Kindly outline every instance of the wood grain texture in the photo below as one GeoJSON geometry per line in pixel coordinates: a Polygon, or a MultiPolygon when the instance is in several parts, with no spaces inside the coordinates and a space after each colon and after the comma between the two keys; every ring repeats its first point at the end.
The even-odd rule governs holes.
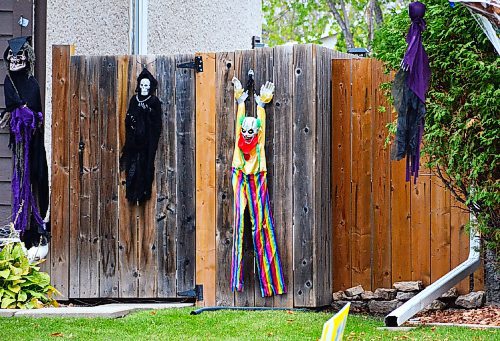
{"type": "Polygon", "coordinates": [[[316,60],[312,45],[294,45],[294,65],[295,69],[293,101],[293,120],[294,124],[293,135],[293,164],[294,170],[292,180],[294,184],[293,189],[294,251],[294,306],[316,306],[316,283],[313,283],[314,265],[314,248],[315,234],[317,228],[315,218],[316,214],[314,181],[315,171],[315,151],[316,128],[316,110],[315,103],[316,81],[316,60]]]}
{"type": "Polygon", "coordinates": [[[431,283],[431,264],[430,260],[431,232],[431,222],[430,218],[431,206],[431,181],[430,176],[423,175],[418,178],[417,184],[413,185],[411,191],[411,235],[412,251],[411,265],[412,273],[412,280],[421,280],[425,287],[431,283]]]}
{"type": "Polygon", "coordinates": [[[365,290],[371,288],[371,218],[372,203],[371,188],[371,162],[372,152],[371,139],[372,129],[371,124],[372,96],[371,59],[352,59],[352,161],[354,165],[351,169],[352,196],[351,210],[352,232],[352,285],[362,285],[365,290]]]}
{"type": "MultiPolygon", "coordinates": [[[[454,268],[467,259],[469,252],[469,235],[466,230],[466,225],[469,221],[469,213],[467,207],[461,203],[452,195],[451,198],[451,205],[450,226],[451,230],[450,234],[451,268],[454,268]]],[[[459,283],[456,287],[460,294],[465,294],[469,292],[469,278],[466,278],[459,283]]]]}
{"type": "Polygon", "coordinates": [[[51,283],[61,294],[60,299],[67,299],[69,295],[69,213],[69,140],[70,136],[68,115],[70,102],[69,84],[70,78],[70,46],[64,45],[53,46],[52,55],[53,75],[52,90],[54,103],[59,104],[53,108],[52,116],[53,120],[52,129],[52,172],[51,205],[51,283]]]}
{"type": "Polygon", "coordinates": [[[450,228],[450,206],[451,202],[450,193],[444,186],[441,180],[434,174],[431,178],[431,282],[433,282],[445,274],[450,270],[450,258],[451,252],[450,247],[451,243],[450,228]]]}
{"type": "Polygon", "coordinates": [[[331,294],[333,289],[332,274],[332,220],[331,209],[332,205],[331,192],[331,157],[332,153],[331,142],[331,83],[332,71],[331,62],[333,58],[332,50],[318,46],[314,46],[316,58],[316,135],[315,155],[316,161],[315,167],[314,184],[316,196],[315,200],[316,228],[314,255],[314,266],[313,283],[316,283],[316,306],[323,306],[331,303],[331,294]]]}
{"type": "Polygon", "coordinates": [[[352,282],[351,263],[351,249],[350,245],[351,235],[351,117],[351,60],[333,59],[332,64],[332,177],[333,241],[333,291],[343,290],[351,287],[352,282]]]}
{"type": "Polygon", "coordinates": [[[160,137],[155,163],[156,173],[157,203],[156,210],[157,224],[157,251],[158,263],[157,296],[162,297],[177,297],[176,284],[176,242],[177,226],[176,219],[177,195],[176,191],[178,172],[176,164],[176,126],[175,101],[175,58],[171,56],[157,56],[156,69],[158,84],[158,96],[162,103],[162,108],[164,115],[162,130],[160,137]]]}
{"type": "MultiPolygon", "coordinates": [[[[126,174],[122,170],[119,175],[118,192],[119,208],[118,247],[119,273],[120,289],[119,296],[125,298],[138,297],[138,278],[139,274],[138,253],[138,236],[139,232],[136,223],[136,219],[138,212],[137,207],[126,199],[126,174]]],[[[128,56],[119,56],[117,60],[117,85],[116,89],[118,128],[118,146],[120,155],[125,142],[125,120],[130,98],[135,95],[135,88],[137,73],[140,72],[136,59],[128,56]]]]}
{"type": "MultiPolygon", "coordinates": [[[[293,107],[293,80],[294,76],[293,57],[293,46],[279,46],[274,49],[274,75],[275,93],[273,102],[274,108],[274,126],[267,125],[267,131],[274,129],[274,140],[273,145],[274,149],[273,168],[273,189],[271,195],[272,200],[273,216],[275,220],[277,246],[280,253],[281,261],[286,286],[289,293],[275,296],[273,306],[278,307],[293,307],[294,282],[293,277],[293,226],[292,213],[293,207],[292,184],[292,151],[293,107]]],[[[272,141],[268,138],[268,145],[272,141]]]]}
{"type": "Polygon", "coordinates": [[[80,253],[80,235],[79,231],[80,209],[80,190],[81,184],[79,143],[80,145],[80,78],[82,75],[82,63],[84,63],[84,59],[78,56],[72,56],[70,62],[70,80],[69,89],[70,95],[69,128],[70,133],[69,140],[69,184],[70,188],[69,205],[69,245],[69,298],[80,297],[79,264],[79,260],[82,255],[80,253]]]}
{"type": "Polygon", "coordinates": [[[116,97],[109,95],[116,92],[117,66],[116,58],[112,56],[105,56],[100,59],[99,100],[101,145],[100,165],[101,165],[99,202],[99,223],[101,243],[101,264],[100,287],[100,297],[118,297],[119,274],[117,270],[118,254],[118,163],[118,123],[116,113],[116,97]]]}
{"type": "Polygon", "coordinates": [[[216,144],[216,61],[216,56],[213,52],[209,54],[197,54],[203,58],[204,72],[196,74],[196,195],[196,283],[202,285],[204,300],[196,303],[201,306],[214,306],[216,302],[216,212],[216,176],[215,172],[216,144]]]}
{"type": "Polygon", "coordinates": [[[235,71],[235,53],[217,53],[216,72],[216,160],[216,306],[234,306],[234,296],[230,286],[230,273],[234,231],[233,220],[233,193],[231,179],[231,166],[234,146],[235,114],[235,103],[233,95],[233,87],[231,82],[235,71]]]}
{"type": "Polygon", "coordinates": [[[390,81],[391,76],[384,73],[384,67],[382,62],[376,60],[372,60],[372,81],[373,101],[372,118],[373,122],[372,139],[372,172],[373,202],[372,206],[373,214],[373,234],[372,232],[373,243],[372,288],[388,288],[392,287],[391,250],[390,206],[388,204],[390,200],[390,148],[385,146],[385,138],[387,134],[386,124],[390,121],[392,108],[380,87],[381,84],[390,81]]]}
{"type": "MultiPolygon", "coordinates": [[[[177,145],[176,145],[178,176],[177,183],[177,292],[194,289],[195,263],[195,220],[196,216],[195,205],[195,181],[196,177],[195,164],[195,86],[194,70],[190,69],[178,69],[175,72],[176,81],[175,86],[175,91],[177,130],[177,145]]],[[[194,55],[176,55],[176,64],[194,60],[194,55]]]]}

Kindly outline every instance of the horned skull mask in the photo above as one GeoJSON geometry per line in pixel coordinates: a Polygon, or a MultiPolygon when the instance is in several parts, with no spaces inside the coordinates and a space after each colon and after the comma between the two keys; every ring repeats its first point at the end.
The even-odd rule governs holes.
{"type": "Polygon", "coordinates": [[[14,55],[11,49],[9,49],[8,52],[6,59],[8,61],[9,65],[9,70],[12,71],[18,71],[24,69],[26,66],[27,58],[26,54],[26,50],[24,49],[19,50],[17,54],[14,55]]]}
{"type": "Polygon", "coordinates": [[[140,94],[141,96],[145,96],[149,95],[151,86],[151,83],[149,79],[145,78],[142,78],[140,82],[140,94]]]}
{"type": "Polygon", "coordinates": [[[241,127],[241,133],[245,141],[245,143],[251,143],[253,139],[258,132],[259,128],[259,124],[258,120],[254,117],[245,117],[243,120],[241,127]]]}

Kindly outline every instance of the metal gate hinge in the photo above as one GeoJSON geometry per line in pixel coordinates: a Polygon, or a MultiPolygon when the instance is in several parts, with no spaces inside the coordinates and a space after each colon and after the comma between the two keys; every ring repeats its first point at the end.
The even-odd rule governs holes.
{"type": "Polygon", "coordinates": [[[203,285],[195,285],[195,288],[193,289],[177,293],[178,296],[193,298],[196,298],[197,301],[203,301],[203,285]]]}
{"type": "Polygon", "coordinates": [[[203,61],[202,56],[195,56],[195,57],[194,61],[177,64],[177,68],[189,68],[193,69],[197,72],[203,72],[203,61]]]}

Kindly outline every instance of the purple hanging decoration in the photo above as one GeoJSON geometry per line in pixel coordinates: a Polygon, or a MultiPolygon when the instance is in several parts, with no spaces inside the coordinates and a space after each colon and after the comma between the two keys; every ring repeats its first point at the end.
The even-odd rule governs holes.
{"type": "Polygon", "coordinates": [[[25,106],[14,109],[11,114],[11,133],[13,134],[15,142],[14,147],[14,166],[12,183],[13,199],[14,200],[12,209],[14,220],[14,226],[16,230],[24,232],[29,223],[30,212],[32,212],[36,223],[44,227],[46,226],[41,217],[33,194],[31,189],[29,155],[31,139],[36,129],[37,122],[42,122],[43,118],[42,113],[35,113],[25,106]]]}
{"type": "Polygon", "coordinates": [[[417,1],[409,4],[409,15],[412,21],[406,39],[408,46],[401,64],[401,69],[396,76],[394,81],[392,93],[395,100],[395,107],[398,113],[398,123],[395,143],[392,154],[392,159],[399,160],[406,156],[407,160],[406,165],[406,181],[410,181],[410,177],[413,175],[415,184],[418,176],[420,157],[420,146],[422,139],[424,126],[425,108],[425,97],[428,89],[430,78],[430,69],[427,55],[422,44],[422,33],[426,27],[426,23],[423,18],[425,14],[425,5],[417,1]]]}

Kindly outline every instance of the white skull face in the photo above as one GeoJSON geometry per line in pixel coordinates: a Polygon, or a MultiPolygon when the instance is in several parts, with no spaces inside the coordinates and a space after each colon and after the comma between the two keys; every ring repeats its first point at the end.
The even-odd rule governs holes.
{"type": "Polygon", "coordinates": [[[142,96],[146,96],[149,94],[150,88],[151,87],[150,80],[146,78],[142,78],[140,82],[140,93],[142,96]]]}
{"type": "Polygon", "coordinates": [[[24,50],[20,50],[16,55],[13,54],[11,49],[9,49],[7,57],[7,61],[9,62],[9,70],[12,71],[17,71],[21,70],[26,67],[26,62],[27,58],[24,50]]]}
{"type": "Polygon", "coordinates": [[[243,120],[241,128],[241,132],[246,143],[251,143],[254,137],[258,132],[258,130],[257,119],[253,117],[245,117],[243,120]]]}

